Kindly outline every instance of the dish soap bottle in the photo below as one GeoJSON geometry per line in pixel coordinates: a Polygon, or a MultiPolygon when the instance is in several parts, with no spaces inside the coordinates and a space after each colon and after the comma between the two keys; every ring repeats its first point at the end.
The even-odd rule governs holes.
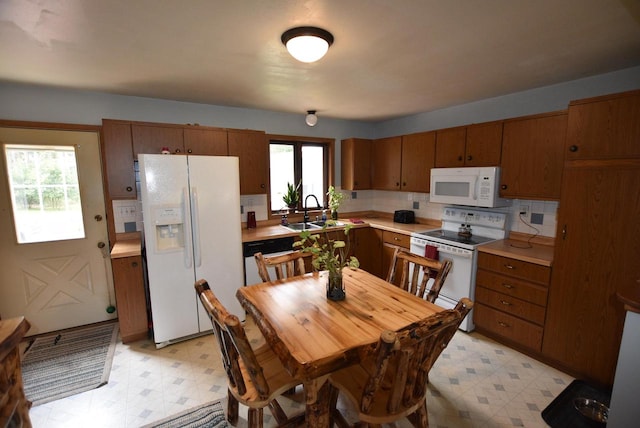
{"type": "Polygon", "coordinates": [[[326,222],[327,221],[327,217],[326,210],[323,209],[322,212],[322,216],[321,218],[323,222],[326,222]]]}

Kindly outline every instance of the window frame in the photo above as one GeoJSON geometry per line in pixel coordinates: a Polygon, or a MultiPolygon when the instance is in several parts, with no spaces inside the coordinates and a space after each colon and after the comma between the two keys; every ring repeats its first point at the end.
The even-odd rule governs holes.
{"type": "MultiPolygon", "coordinates": [[[[269,148],[272,143],[277,144],[289,144],[294,145],[294,173],[297,181],[302,175],[301,167],[301,150],[302,146],[321,146],[325,148],[324,153],[325,188],[334,185],[335,165],[335,139],[315,137],[278,135],[267,134],[269,148]]],[[[271,185],[271,160],[269,156],[269,188],[267,194],[267,202],[269,218],[277,218],[282,214],[280,210],[275,211],[271,210],[271,196],[272,192],[271,185]]],[[[303,199],[302,196],[296,212],[302,212],[302,207],[303,199]]],[[[326,208],[327,204],[327,197],[323,195],[322,203],[326,208]]]]}

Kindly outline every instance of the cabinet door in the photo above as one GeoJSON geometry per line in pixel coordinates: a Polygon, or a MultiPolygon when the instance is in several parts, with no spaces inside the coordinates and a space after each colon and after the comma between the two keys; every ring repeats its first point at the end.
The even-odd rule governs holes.
{"type": "Polygon", "coordinates": [[[372,147],[372,188],[382,190],[400,190],[400,181],[401,157],[402,139],[399,137],[393,137],[374,140],[372,147]]]}
{"type": "Polygon", "coordinates": [[[104,119],[102,124],[103,144],[103,154],[108,192],[108,198],[113,199],[135,199],[137,196],[135,180],[134,163],[132,144],[131,125],[127,122],[112,121],[104,119]]]}
{"type": "Polygon", "coordinates": [[[425,132],[402,136],[402,152],[401,171],[402,175],[401,190],[406,191],[429,193],[430,189],[430,170],[434,167],[435,161],[435,132],[425,132]]]}
{"type": "Polygon", "coordinates": [[[205,129],[200,129],[186,128],[184,131],[184,146],[186,154],[218,156],[228,156],[227,137],[227,130],[205,129]]]}
{"type": "Polygon", "coordinates": [[[354,253],[360,263],[360,268],[372,274],[382,278],[383,277],[382,266],[382,230],[367,227],[352,229],[351,233],[353,233],[355,246],[354,253]]]}
{"type": "Polygon", "coordinates": [[[112,264],[116,302],[119,325],[123,343],[146,338],[148,331],[148,324],[145,291],[143,282],[142,261],[141,256],[128,257],[113,259],[112,264]]]}
{"type": "Polygon", "coordinates": [[[640,275],[640,246],[637,241],[640,234],[640,198],[636,197],[640,185],[640,160],[599,162],[591,161],[565,168],[563,180],[554,258],[543,343],[543,354],[574,370],[577,375],[605,385],[612,385],[621,338],[624,316],[623,305],[616,299],[616,292],[623,287],[635,284],[640,275]]]}
{"type": "Polygon", "coordinates": [[[164,147],[168,148],[171,153],[179,154],[184,152],[183,137],[183,129],[180,127],[170,127],[150,125],[132,124],[132,130],[134,158],[140,153],[147,154],[161,154],[164,147]]]}
{"type": "Polygon", "coordinates": [[[342,189],[347,190],[363,190],[371,188],[371,140],[355,138],[346,139],[341,141],[341,167],[342,189]]]}
{"type": "Polygon", "coordinates": [[[620,94],[572,103],[569,107],[566,160],[591,159],[640,158],[640,120],[640,90],[627,93],[620,94]]]}
{"type": "Polygon", "coordinates": [[[567,127],[567,113],[546,116],[527,118],[509,121],[504,124],[504,136],[502,144],[501,181],[500,196],[508,198],[539,199],[559,199],[564,158],[565,139],[567,127]]]}
{"type": "Polygon", "coordinates": [[[435,164],[436,167],[461,167],[465,165],[466,126],[446,129],[436,131],[436,141],[435,164]]]}
{"type": "Polygon", "coordinates": [[[243,195],[258,194],[263,194],[267,193],[267,189],[269,165],[269,152],[268,141],[264,132],[258,131],[228,130],[228,138],[229,156],[236,156],[239,158],[240,178],[240,192],[243,195]]]}
{"type": "Polygon", "coordinates": [[[465,166],[495,166],[500,165],[503,128],[503,121],[498,121],[471,125],[467,127],[466,134],[465,159],[465,166]]]}

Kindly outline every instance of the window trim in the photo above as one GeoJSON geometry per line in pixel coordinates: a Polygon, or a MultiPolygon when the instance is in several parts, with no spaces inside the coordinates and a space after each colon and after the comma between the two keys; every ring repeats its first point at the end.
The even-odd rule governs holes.
{"type": "MultiPolygon", "coordinates": [[[[272,134],[267,134],[267,138],[269,145],[272,143],[307,143],[326,146],[327,149],[326,154],[327,157],[325,167],[327,171],[327,186],[335,185],[335,139],[318,137],[296,136],[272,134]]],[[[271,190],[270,171],[271,163],[269,157],[269,177],[267,197],[268,215],[269,219],[274,219],[279,218],[281,214],[279,212],[271,210],[271,190]]],[[[324,205],[328,202],[324,199],[324,205]]],[[[294,166],[297,168],[300,166],[294,166]]]]}

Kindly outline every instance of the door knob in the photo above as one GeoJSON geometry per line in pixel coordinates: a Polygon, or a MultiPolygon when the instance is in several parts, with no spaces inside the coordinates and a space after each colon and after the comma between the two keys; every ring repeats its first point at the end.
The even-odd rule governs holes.
{"type": "Polygon", "coordinates": [[[102,221],[103,218],[102,215],[98,214],[94,216],[94,219],[99,222],[102,221]]]}
{"type": "Polygon", "coordinates": [[[105,247],[106,245],[105,243],[101,241],[101,243],[100,241],[97,245],[97,247],[101,249],[105,247]]]}

